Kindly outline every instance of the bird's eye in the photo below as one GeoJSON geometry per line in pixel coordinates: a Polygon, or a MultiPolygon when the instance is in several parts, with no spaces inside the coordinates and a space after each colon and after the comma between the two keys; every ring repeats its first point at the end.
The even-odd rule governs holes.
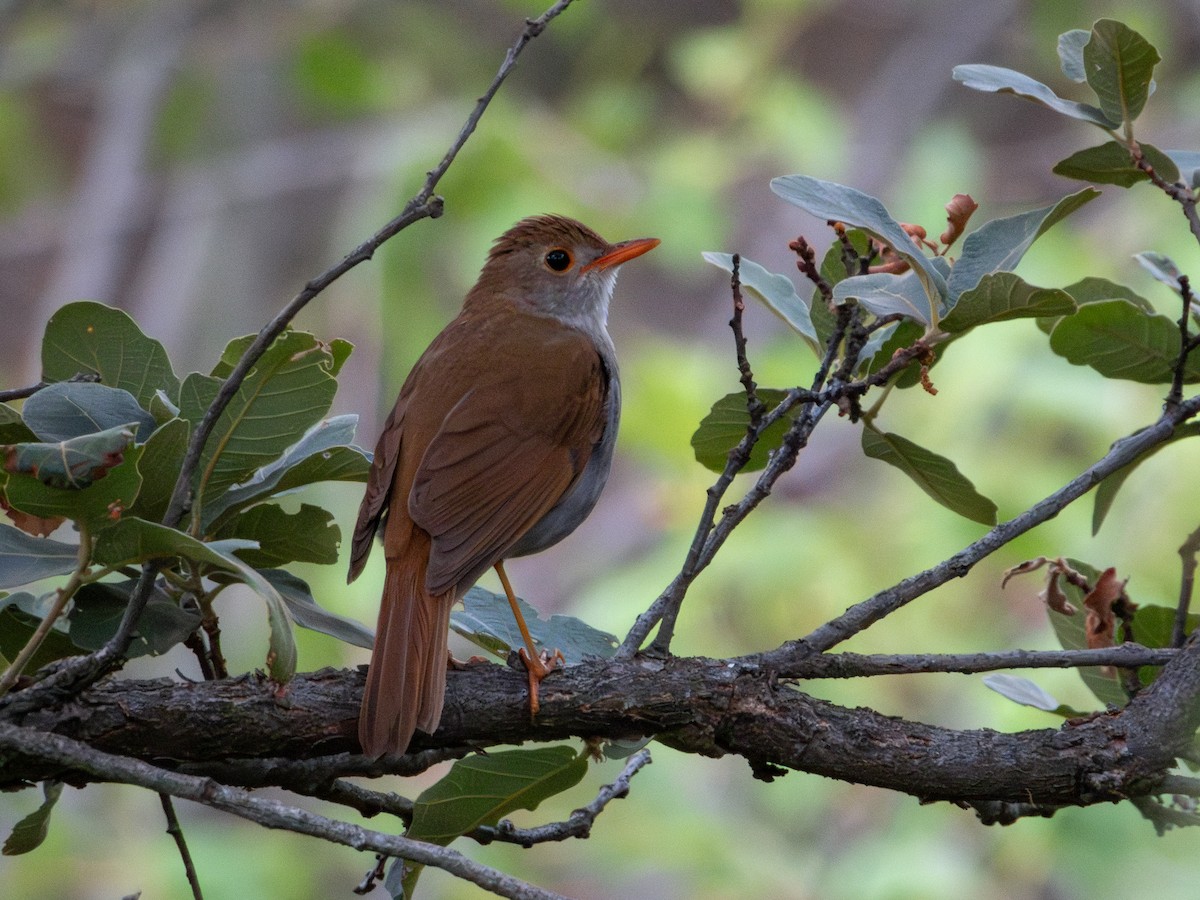
{"type": "Polygon", "coordinates": [[[562,248],[554,248],[547,252],[545,259],[545,264],[552,270],[556,272],[563,272],[571,266],[573,261],[570,252],[562,248]]]}

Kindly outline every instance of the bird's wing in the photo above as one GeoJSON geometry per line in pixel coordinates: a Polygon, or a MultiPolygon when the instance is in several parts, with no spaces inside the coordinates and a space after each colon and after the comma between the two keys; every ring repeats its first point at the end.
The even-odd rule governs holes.
{"type": "Polygon", "coordinates": [[[409,512],[414,523],[429,533],[433,541],[426,581],[429,592],[440,593],[483,573],[560,501],[582,472],[605,426],[606,370],[596,348],[587,336],[540,317],[526,316],[502,347],[493,347],[495,358],[474,373],[473,381],[445,416],[420,461],[409,496],[409,512]]]}

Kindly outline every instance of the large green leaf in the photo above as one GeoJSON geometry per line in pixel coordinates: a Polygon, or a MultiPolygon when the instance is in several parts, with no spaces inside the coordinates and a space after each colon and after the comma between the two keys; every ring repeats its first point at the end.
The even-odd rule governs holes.
{"type": "Polygon", "coordinates": [[[39,580],[68,574],[75,569],[78,561],[79,550],[77,546],[32,536],[14,527],[0,525],[0,589],[19,587],[39,580]]]}
{"type": "Polygon", "coordinates": [[[340,529],[333,522],[333,514],[324,509],[310,504],[302,504],[297,512],[290,514],[274,503],[264,503],[252,507],[238,514],[216,533],[217,538],[244,538],[256,542],[257,546],[237,551],[237,555],[248,564],[260,569],[276,567],[294,562],[308,562],[327,565],[337,562],[341,536],[340,529]]]}
{"type": "MultiPolygon", "coordinates": [[[[567,746],[555,746],[477,754],[457,761],[443,778],[420,794],[414,805],[412,822],[406,832],[407,837],[443,846],[480,825],[494,825],[503,817],[519,809],[534,810],[545,799],[564,792],[579,783],[587,772],[587,756],[567,746]]],[[[404,874],[404,896],[411,897],[421,867],[413,866],[404,874]]]]}
{"type": "Polygon", "coordinates": [[[121,426],[128,426],[134,430],[136,439],[145,440],[156,427],[153,417],[139,405],[135,397],[126,390],[93,383],[57,383],[46,386],[26,400],[22,412],[26,425],[33,430],[42,442],[56,442],[105,431],[121,426]]]}
{"type": "Polygon", "coordinates": [[[95,302],[79,302],[66,305],[55,312],[47,324],[42,346],[43,378],[48,381],[66,381],[81,372],[98,374],[103,384],[128,391],[144,409],[149,409],[155,390],[162,389],[173,402],[178,396],[179,384],[165,350],[159,342],[146,336],[129,316],[122,311],[95,302]]]}
{"type": "Polygon", "coordinates": [[[1101,110],[1107,119],[1129,126],[1140,115],[1153,88],[1153,69],[1161,59],[1156,49],[1139,34],[1117,20],[1101,19],[1093,25],[1091,38],[1082,50],[1085,75],[1090,87],[1096,92],[1101,110]]]}
{"type": "MultiPolygon", "coordinates": [[[[71,640],[76,646],[89,651],[100,649],[116,633],[137,580],[132,579],[123,582],[90,584],[82,586],[74,598],[69,618],[71,640]]],[[[125,655],[129,658],[163,654],[187,638],[202,623],[200,614],[182,608],[164,593],[155,589],[138,620],[135,634],[125,655]]]]}
{"type": "Polygon", "coordinates": [[[954,265],[948,282],[951,297],[954,302],[965,292],[977,286],[983,275],[1000,271],[1012,271],[1035,240],[1060,221],[1100,194],[1097,190],[1086,188],[1060,200],[1056,204],[1013,216],[989,221],[966,237],[958,260],[954,265]]]}
{"type": "Polygon", "coordinates": [[[820,219],[840,222],[861,229],[891,247],[914,268],[923,285],[931,307],[937,307],[947,295],[945,278],[929,258],[925,256],[909,236],[878,199],[847,186],[802,175],[790,175],[771,179],[771,188],[777,195],[820,219]]]}
{"type": "MultiPolygon", "coordinates": [[[[1108,183],[1127,188],[1139,182],[1149,180],[1149,175],[1133,163],[1129,151],[1115,141],[1109,141],[1104,144],[1078,151],[1055,165],[1053,173],[1066,177],[1093,183],[1108,183]]],[[[1166,154],[1149,144],[1142,144],[1141,148],[1147,160],[1159,175],[1172,182],[1181,177],[1177,166],[1166,154]]]]}
{"type": "Polygon", "coordinates": [[[56,445],[16,445],[27,448],[73,448],[59,457],[77,465],[72,471],[79,480],[88,484],[74,488],[48,484],[41,480],[49,474],[58,483],[59,474],[35,452],[17,458],[37,466],[37,475],[25,473],[10,474],[4,488],[5,496],[11,507],[27,514],[46,519],[61,517],[99,527],[120,516],[135,503],[142,483],[138,465],[142,451],[142,447],[128,447],[122,452],[107,456],[102,452],[93,453],[91,448],[77,452],[79,443],[101,435],[93,435],[56,445]]]}
{"type": "MultiPolygon", "coordinates": [[[[525,646],[506,597],[475,585],[463,598],[463,609],[451,612],[451,626],[456,632],[477,645],[501,658],[506,658],[511,651],[525,646]]],[[[536,610],[519,597],[518,603],[531,635],[540,648],[560,651],[568,664],[576,664],[590,656],[611,657],[619,644],[615,636],[597,629],[574,617],[557,615],[542,620],[536,610]]]]}
{"type": "MultiPolygon", "coordinates": [[[[251,477],[255,471],[275,460],[328,411],[337,383],[330,373],[336,361],[328,349],[309,333],[290,331],[281,335],[261,357],[216,423],[202,455],[196,481],[198,504],[220,496],[230,487],[251,477]]],[[[192,423],[198,423],[217,395],[220,379],[193,374],[186,378],[180,392],[180,415],[192,423]]]]}
{"type": "Polygon", "coordinates": [[[1200,423],[1192,422],[1178,426],[1169,440],[1156,445],[1150,450],[1140,456],[1131,463],[1119,469],[1103,480],[1097,487],[1094,500],[1092,523],[1092,531],[1095,535],[1102,525],[1122,485],[1139,465],[1169,444],[1181,439],[1200,436],[1200,423]]]}
{"type": "Polygon", "coordinates": [[[899,469],[911,478],[919,487],[939,504],[973,521],[990,526],[996,523],[997,506],[978,492],[968,478],[961,474],[955,464],[946,458],[925,449],[898,435],[880,432],[870,427],[864,427],[862,435],[862,449],[868,457],[881,460],[899,469]]]}
{"type": "MultiPolygon", "coordinates": [[[[756,263],[741,257],[739,261],[739,281],[741,286],[762,302],[781,319],[801,336],[816,353],[820,353],[820,344],[808,304],[799,296],[791,279],[783,275],[773,273],[756,263]]],[[[702,252],[702,256],[705,261],[732,274],[733,268],[731,253],[702,252]]]]}
{"type": "Polygon", "coordinates": [[[155,559],[169,560],[180,557],[209,565],[233,574],[257,593],[266,603],[270,631],[269,670],[275,681],[288,681],[295,672],[296,650],[286,604],[274,587],[262,574],[236,557],[233,552],[255,546],[253,541],[235,539],[202,542],[181,531],[132,517],[124,517],[120,521],[98,533],[94,553],[96,561],[109,566],[132,565],[155,559]]]}
{"type": "Polygon", "coordinates": [[[243,482],[233,487],[205,507],[203,521],[206,530],[222,516],[232,510],[243,508],[273,495],[322,481],[365,481],[370,468],[370,455],[352,444],[357,421],[357,415],[341,415],[324,419],[312,427],[294,444],[243,482]]]}
{"type": "Polygon", "coordinates": [[[1111,130],[1119,127],[1119,120],[1111,120],[1097,107],[1060,98],[1049,86],[1014,70],[987,64],[956,65],[952,71],[952,78],[975,90],[990,92],[1009,93],[1041,104],[1061,114],[1111,130]]]}
{"type": "MultiPolygon", "coordinates": [[[[709,412],[701,421],[691,440],[696,459],[707,468],[718,473],[724,471],[729,453],[746,435],[750,420],[744,392],[734,392],[716,401],[709,412]]],[[[749,472],[761,469],[767,464],[770,452],[778,448],[793,421],[793,414],[798,414],[798,406],[793,412],[783,416],[764,431],[752,450],[747,465],[740,471],[749,472]]],[[[786,391],[761,387],[756,394],[770,412],[788,395],[786,391]]]]}
{"type": "MultiPolygon", "coordinates": [[[[1155,384],[1166,384],[1171,382],[1180,347],[1178,324],[1165,316],[1149,314],[1124,299],[1085,304],[1073,315],[1060,320],[1051,332],[1050,345],[1052,350],[1076,365],[1087,365],[1106,377],[1155,384]]],[[[1186,383],[1200,382],[1200,362],[1194,353],[1187,361],[1184,379],[1186,383]]]]}
{"type": "Polygon", "coordinates": [[[308,629],[329,635],[350,644],[368,649],[372,649],[374,642],[374,632],[355,620],[344,617],[325,609],[317,604],[307,583],[291,573],[277,569],[265,569],[260,572],[276,589],[287,605],[290,613],[296,624],[308,629]]]}
{"type": "Polygon", "coordinates": [[[975,287],[963,293],[953,309],[941,322],[942,330],[951,333],[961,333],[979,325],[1022,318],[1069,314],[1075,311],[1076,305],[1070,294],[1061,289],[1041,288],[1030,285],[1012,272],[996,272],[983,276],[975,287]]]}

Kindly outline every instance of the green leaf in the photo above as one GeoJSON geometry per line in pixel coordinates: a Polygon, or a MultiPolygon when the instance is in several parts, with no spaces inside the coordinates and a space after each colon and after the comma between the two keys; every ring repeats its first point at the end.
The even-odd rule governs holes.
{"type": "MultiPolygon", "coordinates": [[[[137,579],[114,583],[95,583],[82,586],[75,596],[69,619],[71,640],[77,647],[89,651],[97,650],[109,641],[119,627],[137,579]]],[[[202,623],[199,613],[185,610],[163,592],[155,589],[139,617],[134,638],[125,655],[130,659],[147,655],[161,655],[187,638],[202,623]]]]}
{"type": "Polygon", "coordinates": [[[317,604],[307,583],[289,572],[277,569],[265,569],[260,572],[275,588],[286,604],[293,620],[302,627],[328,635],[350,644],[372,650],[374,643],[374,632],[358,622],[327,610],[317,604]]]}
{"type": "Polygon", "coordinates": [[[365,482],[372,462],[368,453],[351,445],[358,419],[357,415],[341,415],[325,419],[313,426],[294,444],[286,449],[280,456],[258,470],[244,482],[233,487],[205,508],[203,522],[206,530],[222,516],[232,510],[245,507],[271,496],[312,484],[327,481],[344,481],[365,482]]]}
{"type": "MultiPolygon", "coordinates": [[[[813,323],[808,304],[799,296],[791,279],[783,275],[771,273],[763,267],[743,257],[739,262],[739,279],[741,286],[762,302],[781,319],[801,336],[816,353],[820,352],[819,340],[813,323]]],[[[707,262],[732,274],[733,269],[731,253],[702,252],[702,258],[707,262]]]]}
{"type": "Polygon", "coordinates": [[[81,372],[98,373],[103,384],[128,391],[144,409],[149,409],[155,391],[161,388],[172,401],[178,397],[179,384],[165,350],[159,342],[147,337],[124,311],[93,302],[79,302],[66,305],[55,312],[47,325],[42,346],[43,378],[48,381],[66,381],[81,372]]]}
{"type": "Polygon", "coordinates": [[[165,514],[185,455],[191,431],[190,423],[175,417],[163,423],[146,441],[138,466],[142,479],[142,485],[134,504],[126,510],[126,514],[150,521],[160,521],[165,514]]]}
{"type": "MultiPolygon", "coordinates": [[[[924,327],[911,320],[900,321],[895,328],[885,334],[883,339],[878,345],[872,344],[864,348],[861,365],[867,363],[866,372],[876,372],[890,361],[897,350],[911,345],[925,334],[924,327]],[[866,356],[866,351],[873,347],[870,357],[866,356]]],[[[892,383],[901,388],[910,387],[919,383],[921,363],[915,359],[911,364],[895,376],[892,383]]],[[[934,347],[935,356],[939,359],[950,341],[943,341],[934,347]]]]}
{"type": "Polygon", "coordinates": [[[914,268],[923,285],[931,307],[936,307],[947,295],[945,277],[922,252],[879,200],[847,186],[802,175],[790,175],[771,179],[771,188],[777,195],[820,219],[840,222],[860,229],[890,246],[914,268]]]}
{"type": "Polygon", "coordinates": [[[924,492],[941,505],[971,520],[987,526],[995,524],[997,509],[994,503],[977,492],[971,482],[961,474],[953,462],[921,447],[898,435],[880,432],[870,427],[864,427],[862,435],[862,449],[868,457],[881,460],[899,469],[911,478],[924,492]]]}
{"type": "Polygon", "coordinates": [[[110,430],[120,426],[129,426],[143,442],[156,427],[156,422],[150,414],[139,406],[135,397],[126,390],[93,383],[55,383],[47,386],[27,399],[22,411],[26,425],[33,430],[42,442],[56,442],[110,430]]]}
{"type": "Polygon", "coordinates": [[[62,782],[54,781],[47,781],[42,783],[44,800],[38,809],[21,819],[15,826],[3,846],[3,856],[13,856],[28,853],[41,845],[47,836],[51,813],[61,794],[63,786],[62,782]]]}
{"type": "Polygon", "coordinates": [[[219,538],[244,538],[256,542],[257,546],[236,551],[238,556],[248,564],[260,569],[276,567],[293,562],[308,562],[327,565],[337,562],[341,536],[340,529],[333,522],[333,514],[315,505],[302,504],[298,512],[288,513],[276,504],[265,503],[252,507],[233,518],[215,534],[219,538]]]}
{"type": "MultiPolygon", "coordinates": [[[[290,331],[280,336],[262,356],[216,423],[202,455],[196,481],[198,503],[207,503],[277,458],[327,413],[337,385],[330,373],[334,363],[331,353],[309,333],[290,331]]],[[[180,394],[181,417],[197,424],[217,395],[220,382],[214,378],[194,374],[185,379],[180,394]]]]}
{"type": "MultiPolygon", "coordinates": [[[[76,444],[101,435],[94,435],[55,445],[15,445],[27,448],[72,448],[59,457],[59,468],[62,459],[77,463],[76,477],[82,482],[91,481],[81,488],[61,487],[45,483],[41,479],[49,472],[59,481],[57,473],[51,472],[51,464],[41,465],[37,476],[22,473],[9,475],[4,489],[7,502],[14,508],[30,515],[48,519],[61,517],[99,527],[118,517],[136,501],[142,483],[138,468],[142,447],[128,447],[121,457],[116,455],[117,464],[106,470],[99,468],[104,464],[92,462],[97,468],[89,472],[79,460],[99,458],[90,449],[76,453],[76,444]]],[[[19,458],[36,465],[43,460],[38,451],[19,458]]]]}
{"type": "Polygon", "coordinates": [[[1157,445],[1127,465],[1119,469],[1100,482],[1096,490],[1094,501],[1092,523],[1092,534],[1098,533],[1111,507],[1120,488],[1137,467],[1164,447],[1180,439],[1200,436],[1200,423],[1192,422],[1178,426],[1172,436],[1166,441],[1157,445]]]}
{"type": "MultiPolygon", "coordinates": [[[[566,746],[492,752],[475,755],[456,761],[444,777],[419,795],[414,805],[412,822],[406,832],[406,837],[442,846],[481,825],[495,825],[501,818],[518,809],[534,810],[543,801],[576,786],[587,772],[587,757],[566,746]]],[[[404,881],[405,896],[411,897],[422,867],[414,866],[406,874],[404,881]]]]}
{"type": "Polygon", "coordinates": [[[1091,32],[1083,29],[1075,29],[1059,35],[1057,46],[1062,72],[1068,78],[1078,83],[1084,83],[1086,79],[1083,58],[1083,48],[1091,38],[1091,32]]]}
{"type": "MultiPolygon", "coordinates": [[[[1076,365],[1087,365],[1106,377],[1152,384],[1166,384],[1171,382],[1180,347],[1179,325],[1165,316],[1148,314],[1125,299],[1085,304],[1073,315],[1060,320],[1051,332],[1050,345],[1054,352],[1076,365]]],[[[1186,362],[1184,382],[1189,383],[1200,381],[1200,362],[1193,354],[1186,362]]]]}
{"type": "Polygon", "coordinates": [[[1153,88],[1153,69],[1161,59],[1156,49],[1139,34],[1120,22],[1103,18],[1093,25],[1091,37],[1083,49],[1083,63],[1088,84],[1096,92],[1102,112],[1107,119],[1129,126],[1140,115],[1153,88]]]}
{"type": "MultiPolygon", "coordinates": [[[[463,610],[451,612],[451,627],[456,632],[477,645],[501,658],[506,658],[513,649],[522,648],[524,644],[506,597],[477,586],[470,589],[463,598],[463,610]]],[[[541,619],[537,611],[519,597],[518,603],[531,635],[540,649],[561,651],[568,665],[577,664],[589,656],[611,657],[619,644],[615,636],[597,629],[574,617],[553,614],[548,620],[541,619]]]]}
{"type": "Polygon", "coordinates": [[[1027,678],[1000,673],[984,676],[982,680],[985,686],[1008,699],[1020,704],[1052,713],[1068,719],[1081,714],[1069,706],[1058,702],[1054,697],[1034,682],[1027,678]]]}
{"type": "Polygon", "coordinates": [[[1102,110],[1093,106],[1063,99],[1046,85],[1017,71],[997,66],[982,64],[957,65],[952,71],[952,78],[970,88],[986,92],[1009,93],[1041,104],[1061,114],[1110,130],[1118,128],[1119,120],[1110,120],[1102,110]]]}
{"type": "Polygon", "coordinates": [[[847,278],[838,283],[834,288],[833,295],[834,302],[840,305],[852,299],[877,316],[899,314],[926,325],[932,322],[933,316],[928,296],[917,273],[911,271],[901,275],[886,273],[875,273],[847,278]]]}
{"type": "Polygon", "coordinates": [[[1096,197],[1101,193],[1089,187],[1063,198],[1054,205],[1013,216],[989,221],[966,237],[960,257],[954,265],[949,280],[949,290],[953,302],[965,292],[977,286],[983,276],[992,272],[1013,270],[1034,241],[1054,225],[1096,197]]]}
{"type": "MultiPolygon", "coordinates": [[[[1053,172],[1061,176],[1089,182],[1113,184],[1127,188],[1140,182],[1149,180],[1149,175],[1133,163],[1129,151],[1115,141],[1109,142],[1077,152],[1054,166],[1053,172]]],[[[1179,178],[1179,171],[1174,162],[1166,154],[1149,144],[1142,144],[1141,148],[1146,159],[1161,176],[1172,182],[1179,178]]]]}
{"type": "Polygon", "coordinates": [[[1182,284],[1180,280],[1182,272],[1172,259],[1162,254],[1152,251],[1144,251],[1134,255],[1135,260],[1156,279],[1172,288],[1176,292],[1182,292],[1182,284]]]}
{"type": "MultiPolygon", "coordinates": [[[[746,435],[750,420],[746,405],[745,392],[734,392],[716,401],[709,412],[701,421],[691,440],[696,460],[707,468],[718,473],[724,471],[729,453],[746,435]]],[[[762,469],[767,464],[770,452],[778,448],[799,410],[797,408],[771,425],[760,437],[751,452],[749,462],[741,471],[750,472],[762,469]]],[[[788,395],[786,391],[761,387],[756,394],[770,412],[788,395]]]]}
{"type": "Polygon", "coordinates": [[[7,445],[2,448],[4,454],[3,469],[7,472],[29,476],[51,487],[80,490],[107,476],[111,470],[120,465],[133,440],[133,432],[123,424],[101,431],[54,443],[37,442],[7,445]]]}
{"type": "Polygon", "coordinates": [[[1041,288],[1030,285],[1012,272],[998,272],[984,275],[975,287],[962,293],[954,307],[941,323],[941,328],[948,333],[961,333],[979,325],[1021,318],[1070,314],[1076,310],[1076,305],[1070,294],[1061,289],[1041,288]]]}
{"type": "Polygon", "coordinates": [[[79,547],[43,538],[35,537],[13,527],[0,526],[0,589],[18,587],[46,578],[65,575],[74,570],[78,562],[79,547]]]}
{"type": "Polygon", "coordinates": [[[259,572],[236,557],[233,551],[255,546],[253,541],[230,539],[220,541],[202,542],[181,531],[132,517],[124,517],[120,521],[98,533],[93,555],[97,562],[111,566],[138,564],[153,559],[169,560],[180,557],[209,565],[233,574],[257,593],[266,603],[270,633],[270,649],[268,655],[268,666],[273,679],[282,682],[288,681],[295,672],[296,650],[286,605],[271,583],[259,572]]]}

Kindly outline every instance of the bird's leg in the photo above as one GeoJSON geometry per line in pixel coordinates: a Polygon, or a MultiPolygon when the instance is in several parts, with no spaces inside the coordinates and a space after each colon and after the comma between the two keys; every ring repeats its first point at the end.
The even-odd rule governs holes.
{"type": "Polygon", "coordinates": [[[540,682],[554,669],[564,662],[560,651],[538,651],[521,613],[512,586],[500,560],[494,567],[500,579],[515,619],[526,647],[518,649],[518,655],[527,670],[530,695],[530,709],[531,717],[536,715],[539,709],[538,688],[540,682]]]}

